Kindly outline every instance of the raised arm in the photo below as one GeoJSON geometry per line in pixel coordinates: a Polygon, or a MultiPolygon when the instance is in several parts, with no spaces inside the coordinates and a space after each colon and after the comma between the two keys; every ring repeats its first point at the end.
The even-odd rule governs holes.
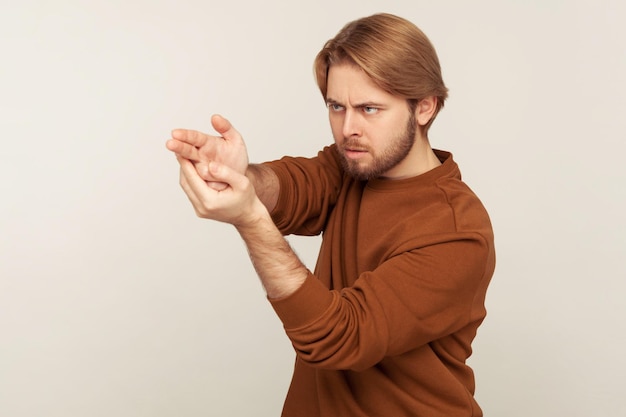
{"type": "MultiPolygon", "coordinates": [[[[261,202],[248,177],[236,172],[227,166],[214,162],[208,164],[211,175],[216,180],[227,185],[223,190],[217,190],[208,186],[198,174],[192,163],[186,159],[178,157],[181,168],[180,183],[199,217],[234,224],[247,246],[249,255],[269,298],[274,299],[284,298],[297,290],[307,278],[310,273],[295,254],[274,224],[267,209],[261,202]]],[[[267,179],[266,175],[260,174],[257,178],[267,179]]],[[[265,167],[258,170],[254,169],[258,173],[264,172],[265,167]]]]}

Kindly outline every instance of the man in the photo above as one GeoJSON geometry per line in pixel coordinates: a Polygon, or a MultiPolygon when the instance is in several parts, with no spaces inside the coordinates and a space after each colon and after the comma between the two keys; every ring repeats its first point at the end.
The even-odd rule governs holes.
{"type": "Polygon", "coordinates": [[[490,221],[480,201],[463,182],[451,154],[430,148],[427,132],[447,96],[436,53],[426,36],[410,22],[392,15],[378,14],[351,22],[323,47],[315,60],[316,80],[328,107],[334,143],[312,158],[287,158],[259,165],[250,165],[242,138],[226,119],[215,115],[211,122],[220,137],[187,130],[175,130],[166,146],[176,154],[181,167],[180,182],[198,216],[233,224],[245,242],[268,297],[297,352],[295,368],[282,416],[482,416],[482,411],[474,399],[474,376],[466,363],[478,327],[485,316],[484,297],[496,263],[490,221]],[[324,236],[314,274],[306,269],[282,236],[289,234],[320,235],[324,236]]]}

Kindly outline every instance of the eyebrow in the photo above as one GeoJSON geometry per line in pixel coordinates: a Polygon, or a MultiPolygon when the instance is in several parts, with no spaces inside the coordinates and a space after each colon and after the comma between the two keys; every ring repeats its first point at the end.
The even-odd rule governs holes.
{"type": "MultiPolygon", "coordinates": [[[[380,103],[372,102],[364,102],[351,106],[355,108],[373,107],[380,108],[384,107],[384,105],[380,103]]],[[[333,105],[339,105],[343,107],[345,107],[345,105],[332,98],[327,98],[326,100],[326,104],[328,105],[332,104],[333,105]]]]}
{"type": "Polygon", "coordinates": [[[337,101],[331,98],[327,98],[326,100],[326,104],[330,105],[331,104],[336,105],[340,105],[344,106],[337,101]]]}

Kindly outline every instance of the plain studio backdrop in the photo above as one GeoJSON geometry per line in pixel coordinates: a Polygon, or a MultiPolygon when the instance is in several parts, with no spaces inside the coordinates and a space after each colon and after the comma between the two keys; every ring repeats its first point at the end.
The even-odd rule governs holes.
{"type": "MultiPolygon", "coordinates": [[[[314,54],[348,21],[384,10],[408,18],[425,31],[438,51],[450,97],[429,134],[433,147],[452,150],[466,180],[490,210],[496,235],[498,264],[487,299],[488,317],[480,329],[470,361],[476,372],[478,399],[487,416],[624,416],[625,342],[626,241],[625,202],[626,14],[622,1],[359,1],[131,1],[2,1],[0,15],[0,415],[4,417],[193,416],[278,416],[289,382],[295,355],[258,282],[241,241],[231,226],[198,219],[178,184],[178,164],[164,146],[172,128],[183,127],[212,132],[209,119],[214,112],[226,115],[245,136],[251,161],[260,162],[287,154],[310,156],[332,141],[325,108],[312,76],[314,54]]],[[[289,238],[308,266],[313,268],[320,238],[289,238]]]]}

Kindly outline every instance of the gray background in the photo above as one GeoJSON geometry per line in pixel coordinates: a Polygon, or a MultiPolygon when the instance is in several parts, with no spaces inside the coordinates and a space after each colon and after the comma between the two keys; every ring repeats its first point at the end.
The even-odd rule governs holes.
{"type": "MultiPolygon", "coordinates": [[[[357,1],[318,0],[304,3],[281,1],[1,1],[0,20],[0,416],[277,416],[289,382],[294,355],[250,265],[240,239],[231,227],[197,219],[178,185],[177,163],[163,145],[173,127],[210,131],[209,116],[216,111],[229,117],[246,138],[252,162],[288,155],[312,155],[331,140],[325,108],[311,74],[314,55],[346,22],[381,10],[408,17],[428,34],[438,51],[451,97],[430,132],[432,146],[453,151],[466,179],[490,210],[497,238],[498,265],[488,297],[489,316],[479,332],[471,362],[477,373],[477,398],[488,416],[624,416],[625,358],[624,256],[626,248],[624,142],[626,103],[626,12],[622,1],[357,1]]],[[[314,264],[319,239],[292,238],[293,245],[311,268],[314,264]]]]}

